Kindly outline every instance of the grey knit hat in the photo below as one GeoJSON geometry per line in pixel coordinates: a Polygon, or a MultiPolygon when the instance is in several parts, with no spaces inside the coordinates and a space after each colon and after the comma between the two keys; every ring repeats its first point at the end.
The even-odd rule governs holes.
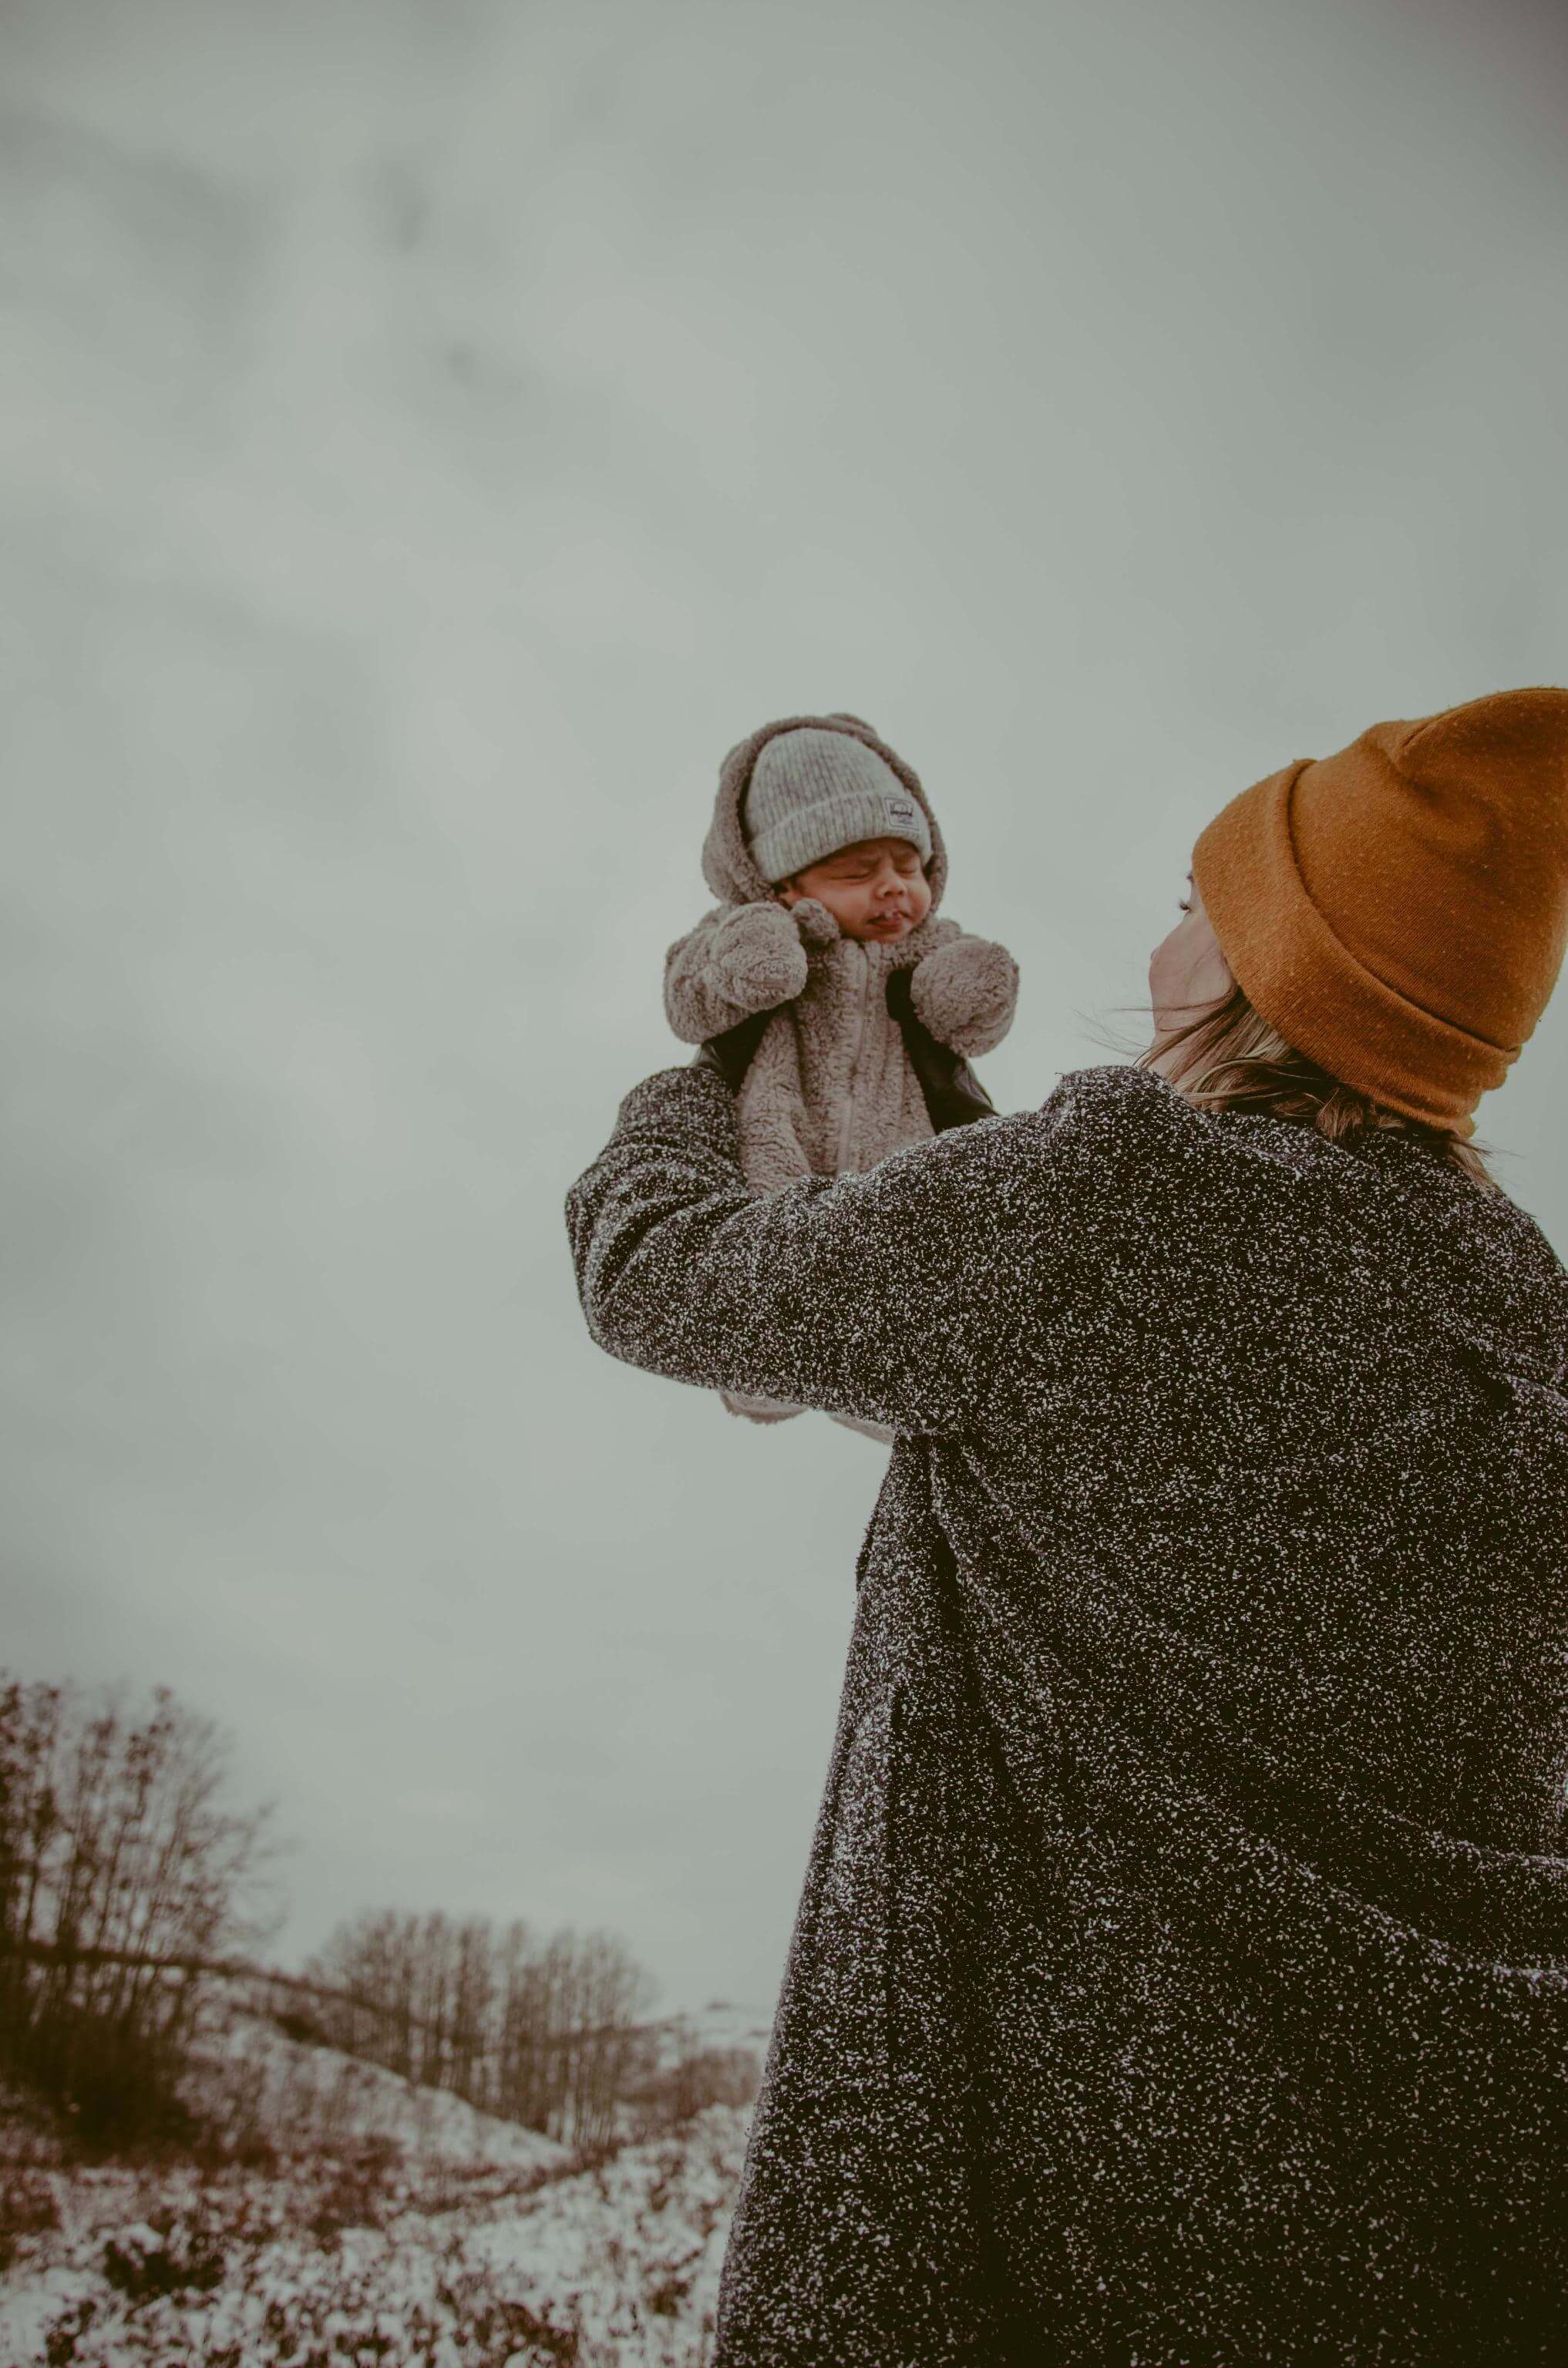
{"type": "Polygon", "coordinates": [[[881,757],[859,739],[839,731],[807,727],[782,732],[767,741],[757,757],[744,799],[741,822],[756,869],[769,883],[790,877],[844,847],[863,839],[889,836],[909,840],[926,862],[933,853],[930,829],[920,803],[881,757]]]}

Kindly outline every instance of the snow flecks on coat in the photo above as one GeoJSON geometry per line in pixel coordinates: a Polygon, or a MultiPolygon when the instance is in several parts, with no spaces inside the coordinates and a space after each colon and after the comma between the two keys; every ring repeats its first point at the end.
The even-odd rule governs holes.
{"type": "Polygon", "coordinates": [[[1278,1120],[1202,1112],[1146,1070],[1105,1067],[1069,1076],[1041,1109],[957,1129],[858,1174],[752,1194],[738,1162],[733,1098],[711,1072],[664,1070],[627,1095],[610,1142],[568,1195],[567,1219],[588,1328],[609,1353],[687,1383],[778,1395],[887,1423],[899,1434],[862,1551],[841,1714],[725,2267],[716,2368],[1253,2367],[1327,2358],[1373,2368],[1560,2357],[1568,2248],[1559,2181],[1568,2131],[1568,1278],[1530,1217],[1392,1133],[1348,1149],[1278,1120]]]}

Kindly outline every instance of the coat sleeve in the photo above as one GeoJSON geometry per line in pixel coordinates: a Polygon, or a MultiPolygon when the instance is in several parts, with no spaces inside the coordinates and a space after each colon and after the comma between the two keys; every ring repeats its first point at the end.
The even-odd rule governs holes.
{"type": "Polygon", "coordinates": [[[739,1164],[733,1098],[722,1077],[706,1067],[658,1071],[625,1096],[610,1142],[568,1192],[566,1216],[582,1304],[592,1338],[617,1359],[691,1384],[778,1397],[912,1431],[953,1434],[979,1415],[1012,1333],[1038,1311],[1041,1140],[1061,1130],[1051,1115],[1061,1093],[1042,1110],[982,1121],[901,1150],[868,1172],[803,1178],[780,1190],[760,1194],[747,1185],[739,1164]]]}

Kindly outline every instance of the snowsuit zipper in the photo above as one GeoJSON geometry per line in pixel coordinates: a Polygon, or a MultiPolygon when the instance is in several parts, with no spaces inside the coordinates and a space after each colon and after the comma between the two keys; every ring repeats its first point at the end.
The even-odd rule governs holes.
{"type": "Polygon", "coordinates": [[[869,1002],[871,964],[869,953],[854,940],[849,939],[855,945],[861,970],[861,986],[846,1083],[844,1110],[840,1129],[836,1160],[836,1172],[843,1173],[848,1169],[852,1146],[856,1078],[864,1035],[867,1009],[869,1002]]]}

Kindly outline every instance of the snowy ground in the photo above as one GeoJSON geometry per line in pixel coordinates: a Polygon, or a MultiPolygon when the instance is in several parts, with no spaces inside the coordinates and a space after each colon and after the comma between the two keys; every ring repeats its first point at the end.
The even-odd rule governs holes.
{"type": "Polygon", "coordinates": [[[600,2169],[563,2174],[442,2169],[437,2174],[318,2163],[285,2173],[32,2173],[32,2192],[51,2192],[62,2225],[24,2239],[0,2290],[0,2357],[9,2368],[326,2368],[326,2363],[386,2362],[398,2368],[699,2368],[710,2354],[717,2283],[748,2116],[734,2108],[712,2108],[672,2138],[626,2149],[600,2169]]]}
{"type": "Polygon", "coordinates": [[[386,2075],[236,2019],[224,2052],[240,2075],[233,2094],[249,2114],[259,2083],[276,2157],[155,2169],[66,2168],[48,2157],[0,2166],[0,2368],[324,2368],[384,2362],[388,2368],[701,2368],[710,2356],[718,2278],[750,2113],[715,2105],[666,2137],[624,2147],[595,2167],[582,2168],[559,2146],[386,2075]]]}

